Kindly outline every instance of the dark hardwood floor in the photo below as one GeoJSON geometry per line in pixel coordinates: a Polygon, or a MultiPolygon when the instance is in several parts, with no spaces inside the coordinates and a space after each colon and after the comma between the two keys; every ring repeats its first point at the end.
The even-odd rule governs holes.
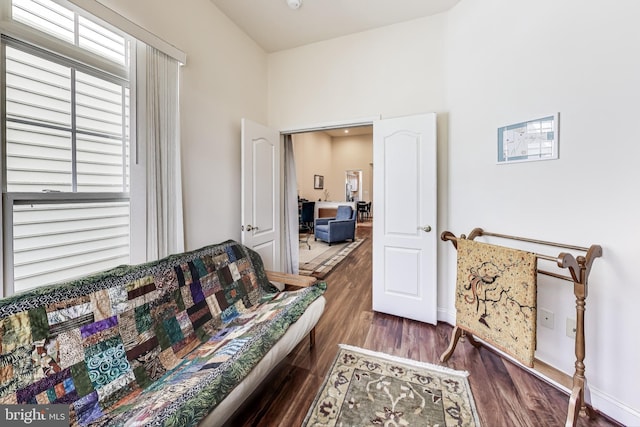
{"type": "MultiPolygon", "coordinates": [[[[444,322],[435,326],[372,311],[371,302],[372,293],[371,228],[358,227],[358,236],[367,240],[324,279],[328,285],[326,294],[327,304],[323,316],[316,327],[316,347],[310,350],[307,340],[303,340],[226,425],[231,426],[274,426],[291,427],[300,426],[334,358],[340,343],[349,344],[420,361],[439,364],[439,356],[447,347],[452,327],[444,322]]],[[[569,396],[486,348],[475,349],[469,342],[461,342],[452,356],[445,365],[451,368],[468,371],[470,383],[482,425],[488,427],[513,426],[564,426],[569,396]]],[[[594,421],[584,417],[579,418],[578,426],[613,426],[617,425],[599,414],[594,421]]]]}

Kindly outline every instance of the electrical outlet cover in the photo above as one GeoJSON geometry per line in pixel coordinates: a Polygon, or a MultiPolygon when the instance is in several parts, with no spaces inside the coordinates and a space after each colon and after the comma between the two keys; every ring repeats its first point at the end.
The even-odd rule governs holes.
{"type": "Polygon", "coordinates": [[[567,318],[566,321],[566,333],[567,337],[575,339],[576,335],[576,321],[575,319],[567,318]]]}
{"type": "Polygon", "coordinates": [[[544,309],[540,309],[538,310],[539,316],[539,321],[540,325],[550,329],[554,329],[554,313],[548,310],[544,309]]]}

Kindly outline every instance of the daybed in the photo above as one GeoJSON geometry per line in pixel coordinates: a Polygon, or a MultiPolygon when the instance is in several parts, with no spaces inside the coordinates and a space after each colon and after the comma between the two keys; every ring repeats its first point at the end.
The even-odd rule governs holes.
{"type": "Polygon", "coordinates": [[[122,266],[97,275],[58,285],[41,288],[0,300],[0,404],[69,404],[71,425],[163,425],[167,426],[222,425],[270,371],[307,335],[313,336],[313,329],[324,309],[324,283],[312,284],[313,278],[266,272],[257,253],[233,240],[138,266],[122,266]],[[279,291],[268,279],[304,287],[300,289],[279,291]]]}

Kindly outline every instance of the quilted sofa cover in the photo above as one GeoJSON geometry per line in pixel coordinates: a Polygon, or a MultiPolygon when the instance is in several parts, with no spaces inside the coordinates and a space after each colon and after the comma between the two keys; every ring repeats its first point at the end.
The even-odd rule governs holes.
{"type": "Polygon", "coordinates": [[[326,285],[322,283],[294,292],[279,292],[267,279],[260,257],[248,248],[233,240],[138,266],[122,266],[94,276],[17,295],[0,301],[0,404],[69,404],[71,425],[152,425],[184,426],[195,425],[223,399],[242,380],[313,301],[325,291],[326,285]]]}

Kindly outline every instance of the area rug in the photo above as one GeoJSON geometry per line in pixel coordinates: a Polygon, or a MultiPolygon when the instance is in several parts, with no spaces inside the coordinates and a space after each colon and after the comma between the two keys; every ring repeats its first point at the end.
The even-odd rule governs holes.
{"type": "Polygon", "coordinates": [[[307,249],[306,243],[300,246],[299,257],[299,274],[303,275],[312,276],[322,279],[364,241],[364,239],[357,239],[353,242],[334,243],[330,246],[325,242],[315,241],[312,236],[309,240],[312,249],[307,249]]]}
{"type": "Polygon", "coordinates": [[[331,427],[426,426],[480,426],[479,420],[467,378],[468,373],[440,366],[424,363],[350,346],[340,345],[340,350],[303,423],[302,427],[331,427]]]}

